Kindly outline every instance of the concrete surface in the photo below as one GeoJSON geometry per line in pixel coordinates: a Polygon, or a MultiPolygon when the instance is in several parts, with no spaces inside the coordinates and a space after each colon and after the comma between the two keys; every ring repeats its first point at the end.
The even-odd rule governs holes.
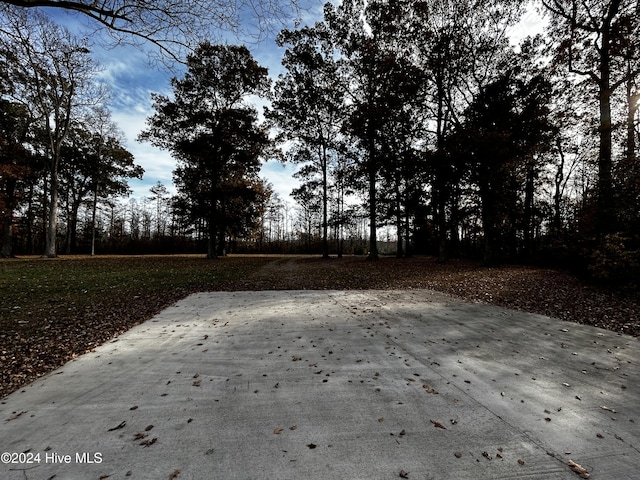
{"type": "Polygon", "coordinates": [[[534,315],[460,301],[428,291],[292,291],[274,292],[206,293],[193,295],[118,338],[11,395],[0,402],[0,452],[14,453],[0,463],[0,478],[10,480],[165,479],[575,479],[581,477],[567,466],[570,459],[580,465],[595,479],[636,479],[640,477],[640,341],[631,337],[534,315]]]}

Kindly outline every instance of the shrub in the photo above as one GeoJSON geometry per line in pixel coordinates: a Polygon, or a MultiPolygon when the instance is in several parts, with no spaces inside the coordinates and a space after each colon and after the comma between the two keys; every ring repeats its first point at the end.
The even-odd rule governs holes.
{"type": "Polygon", "coordinates": [[[638,247],[638,240],[618,234],[611,234],[606,236],[601,245],[590,254],[588,270],[592,277],[597,280],[616,283],[630,282],[637,282],[640,278],[640,250],[638,247]]]}

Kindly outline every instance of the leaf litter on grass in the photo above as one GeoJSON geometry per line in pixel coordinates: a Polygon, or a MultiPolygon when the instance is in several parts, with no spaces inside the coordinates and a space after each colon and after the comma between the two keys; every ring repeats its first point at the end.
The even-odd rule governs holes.
{"type": "Polygon", "coordinates": [[[4,291],[0,309],[0,398],[146,320],[188,294],[204,291],[331,289],[434,289],[469,301],[487,303],[522,310],[638,336],[640,332],[640,295],[627,292],[616,292],[585,285],[564,271],[531,267],[509,266],[488,269],[472,261],[454,260],[441,265],[431,257],[417,257],[410,259],[383,258],[378,262],[366,262],[362,257],[346,257],[328,262],[314,256],[287,257],[235,256],[210,261],[201,256],[172,256],[85,257],[72,256],[51,260],[32,259],[0,259],[0,288],[4,291]]]}

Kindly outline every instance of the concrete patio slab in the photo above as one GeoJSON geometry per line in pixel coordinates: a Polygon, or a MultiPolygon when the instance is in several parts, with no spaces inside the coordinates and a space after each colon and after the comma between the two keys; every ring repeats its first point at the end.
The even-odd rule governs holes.
{"type": "Polygon", "coordinates": [[[476,479],[575,479],[581,476],[569,467],[570,459],[583,467],[592,479],[636,479],[640,477],[640,342],[635,338],[544,317],[485,305],[464,303],[440,293],[421,291],[279,291],[193,294],[150,320],[0,401],[0,478],[9,480],[86,479],[476,479]]]}

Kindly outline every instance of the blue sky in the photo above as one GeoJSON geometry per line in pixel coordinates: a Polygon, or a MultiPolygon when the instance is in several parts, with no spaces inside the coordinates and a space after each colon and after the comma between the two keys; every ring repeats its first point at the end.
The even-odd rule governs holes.
{"type": "MultiPolygon", "coordinates": [[[[173,72],[161,67],[152,67],[148,60],[148,52],[131,46],[124,45],[109,49],[103,47],[98,37],[99,32],[91,38],[93,42],[92,54],[102,67],[101,78],[111,89],[111,108],[113,119],[125,135],[126,140],[125,145],[145,171],[144,179],[129,181],[133,192],[131,196],[139,200],[150,195],[149,188],[160,181],[173,193],[172,172],[175,167],[175,162],[167,152],[158,149],[147,143],[140,143],[135,140],[138,134],[145,126],[145,119],[153,113],[150,93],[158,93],[169,95],[171,91],[170,80],[174,75],[181,76],[180,72],[173,72]]],[[[292,202],[289,193],[299,183],[291,177],[297,167],[268,161],[262,168],[262,176],[272,183],[275,190],[283,200],[292,202]]],[[[283,50],[277,47],[272,36],[258,43],[253,42],[247,45],[259,63],[268,68],[274,80],[282,70],[281,61],[283,50]]],[[[514,38],[520,38],[540,31],[540,18],[531,8],[512,31],[514,38]]],[[[303,0],[307,8],[302,14],[302,23],[311,24],[321,18],[324,0],[303,0]]],[[[67,14],[55,8],[48,12],[58,21],[72,30],[81,31],[82,16],[67,14]]],[[[230,38],[228,43],[239,43],[230,38]]]]}

